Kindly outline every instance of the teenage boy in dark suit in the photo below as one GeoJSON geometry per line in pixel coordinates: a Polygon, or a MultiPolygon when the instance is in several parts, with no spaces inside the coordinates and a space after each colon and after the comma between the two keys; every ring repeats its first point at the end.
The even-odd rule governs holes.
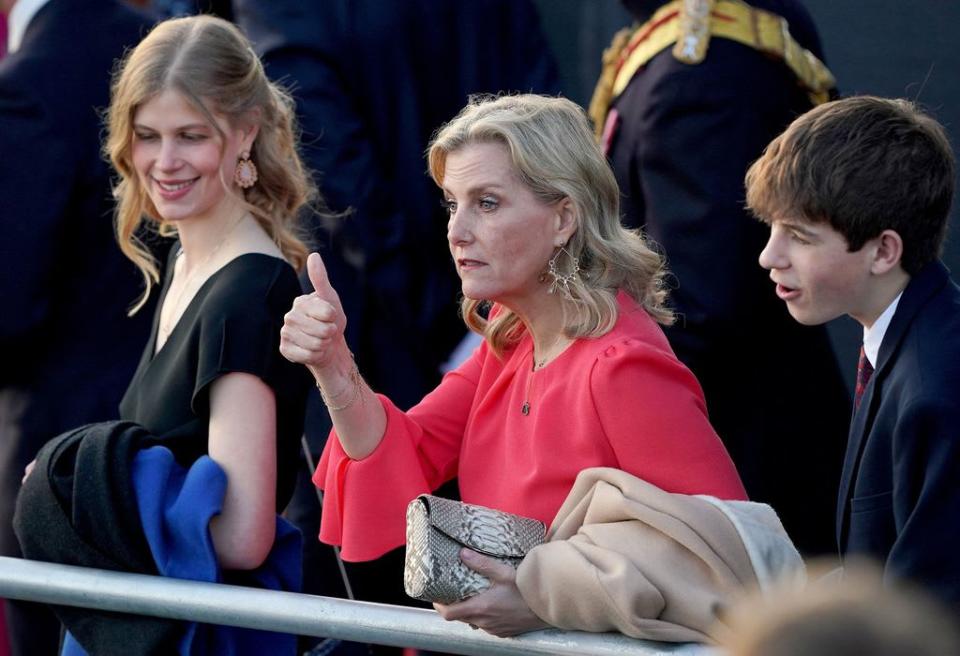
{"type": "MultiPolygon", "coordinates": [[[[853,413],[838,500],[837,535],[841,556],[866,555],[881,560],[888,580],[907,578],[923,583],[956,607],[960,606],[960,476],[960,291],[939,259],[954,189],[955,160],[942,126],[907,101],[858,96],[821,105],[795,120],[747,172],[747,204],[772,230],[760,258],[792,316],[802,324],[820,324],[846,313],[863,325],[864,333],[853,413]]],[[[799,412],[816,412],[800,398],[795,400],[799,412]]],[[[787,363],[782,374],[788,376],[799,363],[787,363]]],[[[783,344],[784,355],[789,358],[790,344],[783,344]]]]}

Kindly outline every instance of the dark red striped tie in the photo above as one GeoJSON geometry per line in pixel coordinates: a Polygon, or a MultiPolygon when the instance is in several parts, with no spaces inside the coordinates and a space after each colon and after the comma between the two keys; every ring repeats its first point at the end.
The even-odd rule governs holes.
{"type": "Polygon", "coordinates": [[[854,405],[856,410],[859,406],[865,389],[873,373],[874,369],[867,358],[863,347],[861,346],[859,357],[855,390],[854,405]]]}

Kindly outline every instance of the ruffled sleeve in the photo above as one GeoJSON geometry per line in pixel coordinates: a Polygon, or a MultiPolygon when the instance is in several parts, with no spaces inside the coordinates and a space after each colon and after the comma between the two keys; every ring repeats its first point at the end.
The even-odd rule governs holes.
{"type": "Polygon", "coordinates": [[[457,369],[447,374],[438,387],[407,413],[402,412],[384,396],[378,397],[384,408],[387,421],[384,437],[373,453],[361,460],[353,460],[343,451],[335,430],[331,432],[312,481],[324,491],[320,538],[324,543],[341,545],[343,559],[350,561],[372,560],[403,544],[405,540],[405,514],[407,503],[420,494],[430,492],[457,474],[462,440],[471,410],[487,349],[484,343],[457,369]]]}
{"type": "Polygon", "coordinates": [[[600,423],[616,455],[620,468],[669,492],[685,494],[708,494],[723,499],[746,500],[746,493],[733,463],[720,439],[710,425],[701,388],[692,373],[670,353],[653,344],[634,338],[626,338],[611,345],[600,354],[591,372],[590,389],[600,423]]]}

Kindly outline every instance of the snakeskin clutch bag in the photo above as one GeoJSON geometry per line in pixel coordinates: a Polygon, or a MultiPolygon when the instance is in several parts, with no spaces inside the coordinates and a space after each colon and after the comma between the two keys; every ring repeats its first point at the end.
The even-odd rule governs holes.
{"type": "Polygon", "coordinates": [[[488,579],[464,565],[459,557],[460,549],[466,547],[516,568],[530,549],[544,541],[546,526],[540,521],[480,506],[427,495],[421,495],[408,504],[406,515],[406,549],[404,579],[405,591],[409,596],[426,601],[448,604],[476,595],[491,586],[488,579]]]}

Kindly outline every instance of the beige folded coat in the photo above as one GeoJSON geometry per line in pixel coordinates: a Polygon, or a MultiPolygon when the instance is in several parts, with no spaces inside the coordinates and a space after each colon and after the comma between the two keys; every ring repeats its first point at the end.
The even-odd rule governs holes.
{"type": "Polygon", "coordinates": [[[559,628],[599,632],[617,631],[636,638],[676,642],[713,642],[722,636],[722,611],[744,588],[757,586],[780,574],[802,570],[802,561],[772,510],[763,504],[722,501],[714,498],[670,493],[622,471],[608,468],[591,468],[581,472],[550,528],[547,542],[533,549],[522,562],[517,573],[517,586],[530,608],[545,621],[559,628]]]}

